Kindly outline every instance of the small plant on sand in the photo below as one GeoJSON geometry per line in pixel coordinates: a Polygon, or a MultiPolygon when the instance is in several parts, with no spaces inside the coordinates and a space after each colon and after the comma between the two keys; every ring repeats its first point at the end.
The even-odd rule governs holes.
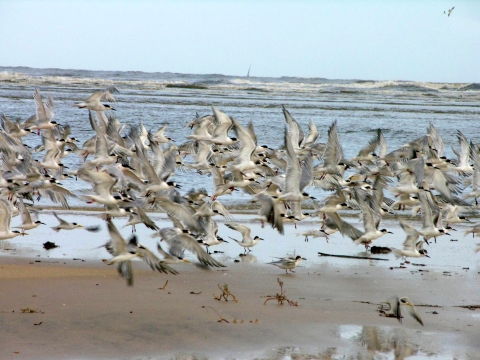
{"type": "Polygon", "coordinates": [[[223,284],[225,285],[221,286],[218,283],[218,288],[223,292],[217,296],[218,295],[213,294],[213,295],[216,300],[221,301],[222,297],[225,301],[229,301],[228,299],[229,295],[233,300],[233,301],[238,302],[238,301],[234,295],[230,292],[228,288],[228,284],[223,284]]]}
{"type": "Polygon", "coordinates": [[[264,303],[264,306],[268,301],[273,300],[277,300],[278,305],[283,305],[286,301],[289,305],[294,306],[298,306],[298,302],[291,300],[287,298],[283,289],[283,282],[278,278],[277,277],[277,281],[280,287],[280,293],[276,293],[275,295],[271,295],[263,296],[267,298],[264,303]]]}
{"type": "MultiPolygon", "coordinates": [[[[213,310],[219,318],[219,320],[217,320],[217,322],[222,323],[227,323],[242,324],[247,322],[243,319],[239,320],[235,318],[231,321],[229,321],[221,316],[219,312],[217,310],[210,306],[202,306],[202,308],[206,308],[207,313],[209,309],[213,310]]],[[[248,323],[252,324],[256,324],[260,321],[257,319],[253,320],[249,320],[248,323]]]]}

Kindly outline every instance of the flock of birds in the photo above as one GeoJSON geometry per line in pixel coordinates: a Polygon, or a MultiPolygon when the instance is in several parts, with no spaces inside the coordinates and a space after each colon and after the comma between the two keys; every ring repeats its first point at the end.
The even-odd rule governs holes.
{"type": "MultiPolygon", "coordinates": [[[[249,201],[259,204],[258,220],[283,234],[286,223],[294,224],[307,218],[318,217],[322,228],[299,233],[307,242],[309,237],[327,237],[336,232],[351,238],[354,244],[362,244],[368,250],[373,241],[390,232],[380,227],[382,215],[400,210],[411,209],[413,215],[420,213],[423,221],[422,229],[416,229],[404,219],[399,222],[407,236],[402,249],[392,249],[396,257],[405,259],[429,256],[424,246],[432,239],[449,234],[455,224],[469,220],[457,214],[467,211],[475,212],[480,194],[480,160],[477,146],[470,142],[461,131],[457,131],[458,147],[455,160],[444,157],[444,142],[432,123],[425,134],[390,152],[380,128],[354,158],[345,159],[335,121],[329,126],[326,144],[319,142],[319,132],[311,120],[307,135],[287,109],[282,107],[285,123],[283,147],[274,149],[267,145],[259,145],[253,122],[245,126],[213,106],[213,114],[197,117],[185,125],[192,131],[185,143],[178,145],[166,134],[166,124],[157,131],[148,131],[142,123],[128,128],[115,117],[106,115],[105,111],[114,109],[104,101],[114,101],[115,87],[93,93],[87,100],[73,105],[81,109],[87,109],[93,136],[79,147],[78,140],[71,136],[70,127],[54,122],[54,102],[51,96],[44,101],[38,88],[34,94],[36,114],[23,123],[2,115],[0,138],[1,167],[0,184],[0,240],[10,239],[42,225],[33,201],[44,196],[68,209],[68,199],[76,197],[101,205],[104,209],[102,216],[107,223],[111,239],[104,245],[113,257],[107,263],[117,265],[118,271],[129,285],[133,285],[132,260],[139,257],[155,271],[176,274],[175,264],[189,261],[184,258],[184,251],[193,252],[201,266],[224,267],[222,263],[211,256],[209,247],[228,242],[218,235],[219,227],[214,218],[220,215],[227,220],[225,226],[240,233],[241,239],[230,238],[244,248],[245,254],[263,238],[252,236],[250,227],[235,222],[219,199],[238,190],[250,195],[249,201]],[[160,238],[157,249],[161,257],[139,243],[135,234],[126,242],[111,219],[128,216],[133,233],[137,224],[144,224],[160,238]],[[214,191],[209,195],[205,189],[181,194],[179,185],[169,179],[179,170],[212,177],[214,191]],[[77,196],[59,182],[67,177],[74,177],[92,185],[92,192],[77,196]],[[160,229],[145,211],[153,208],[163,210],[172,221],[172,227],[160,229]],[[344,220],[338,211],[358,209],[364,228],[359,228],[344,220]],[[33,149],[23,143],[23,138],[36,133],[42,136],[42,145],[33,149]],[[78,168],[70,169],[61,162],[64,157],[77,155],[84,160],[78,168]],[[331,194],[320,202],[305,191],[313,186],[331,194]],[[11,230],[11,219],[19,213],[23,222],[11,230]],[[306,211],[305,204],[313,205],[313,211],[306,211]]],[[[289,256],[270,263],[289,273],[304,259],[300,256],[289,256]]],[[[67,222],[54,213],[59,222],[56,231],[75,229],[83,225],[67,222]]],[[[480,226],[472,226],[465,234],[480,234],[480,226]]],[[[90,227],[87,231],[96,231],[99,227],[90,227]]]]}

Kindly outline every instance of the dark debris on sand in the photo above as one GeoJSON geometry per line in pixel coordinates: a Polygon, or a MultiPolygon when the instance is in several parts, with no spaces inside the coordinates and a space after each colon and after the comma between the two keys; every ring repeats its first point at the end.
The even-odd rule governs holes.
{"type": "Polygon", "coordinates": [[[44,243],[43,244],[44,249],[48,250],[53,249],[59,247],[58,245],[57,245],[53,242],[48,241],[44,243]]]}

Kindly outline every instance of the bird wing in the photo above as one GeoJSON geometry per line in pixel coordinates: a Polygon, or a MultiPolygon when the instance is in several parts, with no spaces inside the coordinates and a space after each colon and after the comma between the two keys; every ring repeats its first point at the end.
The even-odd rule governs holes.
{"type": "Polygon", "coordinates": [[[233,218],[229,212],[222,203],[217,200],[214,200],[212,204],[212,210],[214,210],[227,219],[227,220],[232,221],[233,219],[233,218]]]}
{"type": "Polygon", "coordinates": [[[271,196],[267,195],[260,194],[255,197],[254,201],[261,201],[261,207],[259,213],[261,216],[265,217],[268,223],[272,225],[272,228],[276,228],[279,233],[283,235],[284,231],[283,220],[281,216],[281,212],[278,206],[278,201],[274,200],[271,196]]]}
{"type": "Polygon", "coordinates": [[[327,213],[327,217],[329,217],[337,226],[342,235],[350,237],[352,240],[356,240],[361,237],[364,233],[349,223],[341,219],[339,215],[336,213],[327,213]]]}
{"type": "Polygon", "coordinates": [[[301,173],[301,169],[300,165],[296,156],[291,142],[289,136],[288,129],[285,129],[284,139],[286,150],[286,158],[287,164],[285,182],[285,193],[295,192],[293,193],[299,192],[300,188],[301,173]]]}
{"type": "Polygon", "coordinates": [[[460,151],[459,162],[458,166],[461,167],[465,167],[470,165],[470,155],[471,151],[469,143],[464,134],[459,130],[457,130],[457,138],[460,144],[460,151]]]}
{"type": "Polygon", "coordinates": [[[127,281],[127,285],[129,286],[133,286],[133,272],[132,265],[130,260],[126,261],[124,261],[118,262],[117,266],[117,270],[121,277],[125,279],[127,281]]]}
{"type": "Polygon", "coordinates": [[[335,120],[331,126],[328,131],[328,138],[323,157],[324,157],[324,167],[328,166],[337,165],[343,157],[343,150],[341,146],[337,130],[337,124],[335,120]]]}
{"type": "Polygon", "coordinates": [[[11,206],[7,199],[3,198],[0,198],[0,229],[4,231],[10,229],[10,227],[12,212],[11,206]]]}
{"type": "Polygon", "coordinates": [[[30,224],[32,223],[32,219],[30,213],[21,198],[19,198],[17,202],[17,206],[21,212],[21,216],[22,224],[30,224]]]}
{"type": "Polygon", "coordinates": [[[193,212],[185,206],[181,204],[175,203],[165,198],[157,198],[159,205],[165,212],[178,220],[188,229],[195,232],[202,233],[205,231],[197,219],[193,216],[193,212]]]}
{"type": "MultiPolygon", "coordinates": [[[[160,259],[151,251],[140,244],[136,243],[135,252],[142,258],[142,260],[150,266],[152,270],[161,272],[165,273],[178,274],[178,272],[166,264],[162,263],[160,259]]],[[[136,238],[135,234],[131,241],[135,238],[135,242],[136,242],[136,238]]]]}
{"type": "Polygon", "coordinates": [[[434,223],[432,209],[428,201],[427,200],[426,193],[424,192],[420,192],[419,195],[419,199],[422,211],[423,223],[423,228],[430,228],[434,227],[434,223]]]}
{"type": "Polygon", "coordinates": [[[35,88],[34,98],[36,107],[36,111],[37,121],[40,122],[47,122],[51,120],[48,117],[47,111],[43,102],[40,92],[38,88],[35,88]]]}
{"type": "Polygon", "coordinates": [[[56,218],[59,222],[60,224],[58,225],[70,225],[70,223],[59,217],[55,211],[53,213],[56,218]]]}
{"type": "Polygon", "coordinates": [[[403,220],[400,220],[400,224],[402,228],[407,235],[407,237],[404,242],[403,244],[404,250],[415,250],[416,248],[416,242],[420,234],[419,233],[414,227],[403,220]]]}
{"type": "Polygon", "coordinates": [[[250,134],[236,119],[232,117],[231,119],[234,126],[234,130],[242,146],[239,154],[237,158],[240,162],[247,161],[251,161],[251,157],[254,152],[256,148],[256,144],[250,134]]]}
{"type": "Polygon", "coordinates": [[[306,187],[310,185],[313,179],[313,160],[311,152],[308,152],[304,158],[303,162],[301,164],[301,171],[302,169],[301,176],[299,186],[300,191],[303,192],[303,191],[306,187]]]}
{"type": "Polygon", "coordinates": [[[288,128],[288,137],[289,135],[291,141],[294,148],[298,149],[303,141],[304,139],[304,132],[285,107],[286,106],[282,105],[282,109],[288,128]]]}
{"type": "MultiPolygon", "coordinates": [[[[111,220],[108,220],[107,223],[112,245],[115,256],[116,255],[123,253],[127,251],[127,245],[124,239],[121,235],[116,227],[111,220]]],[[[55,211],[54,214],[56,216],[55,211]]]]}
{"type": "Polygon", "coordinates": [[[379,132],[380,130],[378,128],[377,133],[374,137],[369,140],[369,143],[360,150],[357,156],[360,157],[367,156],[371,153],[375,152],[376,147],[377,148],[379,141],[379,132]]]}
{"type": "MultiPolygon", "coordinates": [[[[215,267],[226,267],[222,264],[209,255],[193,237],[187,234],[183,233],[175,236],[162,238],[170,244],[169,252],[175,256],[182,256],[183,252],[187,250],[193,253],[202,264],[215,267]]],[[[160,232],[161,235],[164,229],[163,228],[160,232]]]]}
{"type": "Polygon", "coordinates": [[[251,237],[251,229],[248,227],[247,226],[236,223],[224,223],[226,224],[224,225],[233,230],[240,232],[244,238],[247,237],[251,237]]]}
{"type": "Polygon", "coordinates": [[[313,121],[314,120],[310,120],[309,125],[309,133],[307,137],[305,139],[303,145],[305,147],[311,146],[312,145],[316,142],[320,135],[313,121]]]}
{"type": "Polygon", "coordinates": [[[144,225],[148,228],[152,230],[159,230],[158,226],[155,223],[145,212],[142,208],[136,206],[135,211],[144,225]]]}

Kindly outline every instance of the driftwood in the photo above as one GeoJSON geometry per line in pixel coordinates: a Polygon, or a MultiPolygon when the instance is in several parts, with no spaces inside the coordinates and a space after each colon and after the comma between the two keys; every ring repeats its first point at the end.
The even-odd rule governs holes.
{"type": "Polygon", "coordinates": [[[363,256],[356,256],[342,255],[328,254],[320,252],[317,253],[322,256],[338,257],[343,258],[360,259],[375,260],[379,260],[388,261],[388,259],[378,258],[363,256]]]}

